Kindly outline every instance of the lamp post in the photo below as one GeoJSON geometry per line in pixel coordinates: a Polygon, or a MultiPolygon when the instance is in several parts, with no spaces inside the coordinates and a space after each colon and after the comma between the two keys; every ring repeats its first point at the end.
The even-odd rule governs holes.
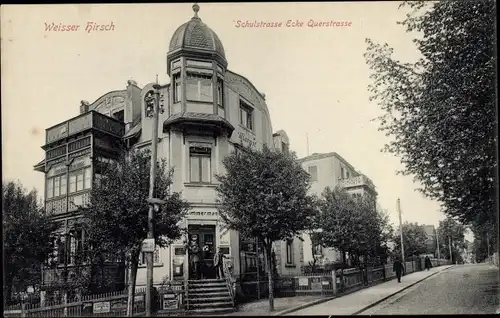
{"type": "MultiPolygon", "coordinates": [[[[148,218],[148,228],[147,239],[154,241],[154,211],[163,201],[154,198],[154,194],[155,180],[157,168],[157,154],[158,134],[159,112],[163,113],[164,111],[163,107],[160,107],[160,100],[162,97],[159,92],[160,86],[158,83],[158,75],[156,79],[156,84],[153,85],[153,89],[148,92],[145,97],[146,109],[146,116],[153,119],[152,132],[151,157],[150,182],[149,191],[149,197],[147,201],[149,205],[148,218]]],[[[153,281],[153,256],[155,243],[152,250],[145,251],[147,267],[146,296],[146,316],[152,316],[152,303],[153,299],[152,295],[153,281]]]]}
{"type": "Polygon", "coordinates": [[[453,264],[452,251],[452,245],[451,247],[452,241],[451,236],[449,236],[449,244],[448,242],[449,247],[450,259],[450,263],[453,264]]]}
{"type": "Polygon", "coordinates": [[[436,236],[437,250],[438,266],[440,266],[440,254],[439,237],[438,230],[436,227],[436,236]]]}

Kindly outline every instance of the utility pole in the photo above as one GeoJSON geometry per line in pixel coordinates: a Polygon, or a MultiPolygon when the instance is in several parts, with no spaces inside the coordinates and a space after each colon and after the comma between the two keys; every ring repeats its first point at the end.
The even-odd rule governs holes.
{"type": "Polygon", "coordinates": [[[435,232],[436,230],[436,235],[437,249],[438,265],[439,267],[440,263],[440,252],[439,237],[438,231],[436,228],[435,232]]]}
{"type": "Polygon", "coordinates": [[[451,236],[449,236],[449,249],[450,257],[450,261],[453,265],[452,251],[451,243],[452,244],[451,236]]]}
{"type": "Polygon", "coordinates": [[[489,239],[489,235],[487,235],[487,255],[488,259],[490,262],[491,264],[490,253],[490,246],[489,239]]]}
{"type": "MultiPolygon", "coordinates": [[[[158,75],[156,78],[156,83],[153,87],[153,89],[146,94],[145,101],[147,107],[146,112],[146,117],[152,117],[153,121],[152,130],[151,155],[150,180],[149,193],[149,198],[148,202],[149,206],[148,217],[148,228],[147,239],[154,241],[154,219],[155,205],[150,201],[154,199],[155,180],[157,168],[157,154],[158,134],[159,112],[163,112],[163,108],[160,109],[160,94],[159,90],[160,86],[158,83],[158,75]]],[[[146,296],[146,316],[152,316],[153,298],[153,256],[155,245],[154,243],[152,250],[145,251],[147,267],[146,296]]]]}
{"type": "Polygon", "coordinates": [[[403,230],[402,218],[401,211],[400,202],[400,198],[398,198],[397,201],[397,208],[399,216],[400,230],[401,249],[401,254],[403,265],[405,262],[404,249],[403,230]]]}

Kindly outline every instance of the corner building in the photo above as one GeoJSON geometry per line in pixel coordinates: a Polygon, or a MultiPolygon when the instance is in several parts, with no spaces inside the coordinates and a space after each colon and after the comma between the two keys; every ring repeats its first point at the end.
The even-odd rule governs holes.
{"type": "MultiPolygon", "coordinates": [[[[263,256],[253,239],[242,238],[236,231],[223,230],[216,206],[216,174],[224,173],[222,159],[232,152],[241,150],[243,146],[259,149],[265,144],[277,151],[289,151],[289,141],[285,132],[281,130],[273,134],[270,116],[263,93],[259,92],[251,82],[243,76],[229,70],[223,46],[219,38],[198,16],[199,6],[193,5],[194,16],[173,33],[166,59],[170,83],[159,88],[165,113],[159,113],[158,139],[158,159],[165,158],[174,171],[172,191],[179,192],[192,206],[182,225],[188,229],[189,238],[183,238],[167,248],[156,250],[154,254],[154,283],[158,284],[164,279],[185,279],[190,271],[185,245],[185,240],[196,236],[204,253],[203,261],[210,269],[216,248],[220,247],[233,263],[233,274],[237,277],[263,270],[263,256]]],[[[89,155],[97,147],[104,150],[100,156],[94,155],[89,160],[89,178],[94,179],[99,177],[97,169],[93,168],[99,160],[104,162],[115,159],[112,138],[120,138],[130,150],[150,148],[152,135],[152,119],[146,117],[145,95],[153,88],[154,83],[150,83],[141,88],[131,79],[126,90],[108,92],[93,103],[82,101],[79,116],[46,131],[48,136],[61,125],[74,125],[72,121],[82,121],[78,131],[95,131],[104,134],[106,130],[98,129],[92,125],[92,118],[103,118],[116,127],[116,133],[105,139],[90,138],[89,155]]],[[[289,242],[281,242],[275,245],[276,261],[279,273],[299,273],[303,257],[299,239],[289,242]]],[[[143,287],[146,283],[145,257],[141,254],[136,287],[143,287]]],[[[53,188],[50,172],[46,172],[47,185],[46,192],[53,188]]],[[[46,207],[53,208],[54,197],[46,196],[46,207]]],[[[203,274],[207,278],[215,278],[215,272],[208,270],[203,274]]],[[[49,171],[41,168],[49,159],[48,155],[45,160],[36,166],[40,171],[49,171]]],[[[88,194],[83,194],[84,199],[77,202],[88,203],[88,194]]],[[[66,129],[63,140],[71,138],[66,129]]],[[[64,230],[69,231],[71,227],[67,225],[64,230]]]]}

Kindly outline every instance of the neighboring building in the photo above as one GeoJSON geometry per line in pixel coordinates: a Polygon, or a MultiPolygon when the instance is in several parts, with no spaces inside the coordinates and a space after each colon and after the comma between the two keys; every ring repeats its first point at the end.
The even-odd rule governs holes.
{"type": "Polygon", "coordinates": [[[427,243],[426,241],[427,249],[427,253],[434,255],[437,257],[437,247],[436,234],[436,230],[434,225],[422,225],[426,234],[427,238],[427,243]]]}
{"type": "MultiPolygon", "coordinates": [[[[357,170],[336,152],[320,154],[315,153],[300,160],[303,168],[310,174],[311,186],[311,193],[321,196],[326,187],[333,189],[339,187],[344,189],[355,198],[367,198],[373,202],[374,209],[377,209],[377,192],[373,183],[368,177],[356,171],[357,170]]],[[[304,234],[304,263],[307,264],[313,260],[313,252],[316,258],[320,259],[323,264],[340,261],[340,255],[335,250],[330,248],[326,249],[319,247],[314,247],[314,253],[309,235],[304,234]]]]}
{"type": "MultiPolygon", "coordinates": [[[[179,192],[192,206],[182,225],[188,229],[190,241],[196,237],[200,245],[208,249],[204,255],[205,264],[212,265],[214,251],[218,246],[233,262],[233,271],[236,276],[256,272],[257,260],[264,258],[253,239],[243,239],[237,232],[224,230],[219,217],[216,205],[216,174],[223,173],[222,159],[234,151],[241,151],[243,146],[259,149],[265,144],[277,151],[288,151],[290,143],[284,130],[273,134],[270,116],[263,94],[245,77],[227,69],[228,65],[222,43],[218,37],[197,15],[199,7],[194,5],[195,15],[191,20],[180,26],[173,34],[167,55],[167,68],[171,83],[160,87],[165,112],[159,115],[158,138],[158,157],[167,159],[169,166],[174,168],[172,191],[179,192]]],[[[67,185],[68,190],[57,195],[46,195],[46,208],[56,213],[56,219],[66,222],[63,231],[70,231],[72,222],[68,213],[75,207],[70,204],[86,204],[92,180],[99,177],[98,162],[115,159],[117,155],[114,143],[122,141],[130,150],[147,148],[151,146],[152,121],[145,114],[145,95],[153,88],[153,82],[140,89],[134,81],[129,81],[127,89],[107,93],[91,104],[84,102],[80,108],[81,115],[47,130],[46,159],[35,167],[46,174],[47,183],[46,192],[50,194],[62,184],[67,185]],[[79,155],[72,163],[68,176],[64,163],[79,155]],[[56,184],[52,178],[56,175],[61,178],[56,184]],[[80,169],[78,173],[73,173],[73,167],[80,169]],[[71,209],[66,209],[66,201],[71,209]]],[[[184,279],[190,271],[184,240],[179,240],[167,248],[157,250],[154,254],[154,283],[159,284],[163,278],[184,279]]],[[[278,273],[289,274],[299,273],[303,257],[301,240],[281,242],[274,247],[278,273]]],[[[146,282],[146,268],[141,254],[136,287],[144,286],[146,282]]],[[[205,277],[213,277],[215,273],[207,272],[205,277]]]]}

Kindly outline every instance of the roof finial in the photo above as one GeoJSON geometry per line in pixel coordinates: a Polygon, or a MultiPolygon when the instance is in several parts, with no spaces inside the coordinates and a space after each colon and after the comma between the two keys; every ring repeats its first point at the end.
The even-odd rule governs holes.
{"type": "Polygon", "coordinates": [[[193,10],[195,13],[194,18],[198,18],[198,13],[200,8],[198,4],[196,3],[194,3],[193,7],[192,5],[193,10]]]}

